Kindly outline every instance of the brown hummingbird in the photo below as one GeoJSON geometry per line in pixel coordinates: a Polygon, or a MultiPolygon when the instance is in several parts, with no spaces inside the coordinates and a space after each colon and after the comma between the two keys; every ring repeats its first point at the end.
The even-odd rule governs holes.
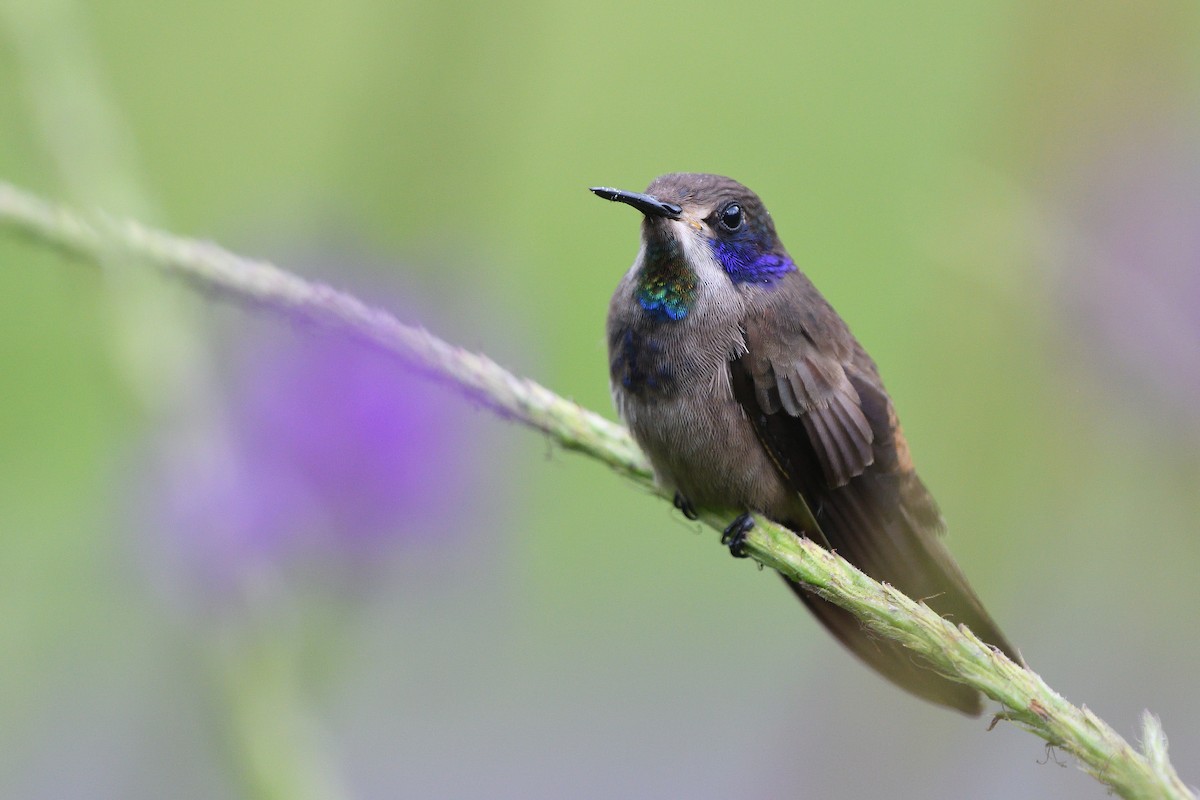
{"type": "MultiPolygon", "coordinates": [[[[752,523],[749,512],[759,513],[833,550],[877,581],[887,582],[1019,661],[1017,653],[990,618],[940,538],[945,526],[935,501],[917,475],[894,408],[875,365],[844,322],[794,262],[778,238],[770,215],[756,194],[730,177],[675,172],[655,179],[644,193],[593,187],[600,197],[633,206],[643,214],[640,251],[611,298],[607,324],[611,387],[617,410],[650,460],[659,483],[675,493],[677,507],[693,518],[697,507],[738,512],[725,537],[735,555],[752,523]]],[[[978,691],[940,676],[898,643],[871,635],[855,617],[795,582],[788,584],[820,620],[853,653],[897,685],[925,699],[972,714],[983,710],[978,691]]]]}

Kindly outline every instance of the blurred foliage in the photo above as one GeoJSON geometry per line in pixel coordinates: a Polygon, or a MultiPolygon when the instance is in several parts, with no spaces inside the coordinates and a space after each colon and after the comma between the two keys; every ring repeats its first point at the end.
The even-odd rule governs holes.
{"type": "MultiPolygon", "coordinates": [[[[637,250],[637,225],[584,191],[597,183],[639,189],[662,171],[714,171],[734,176],[763,195],[790,250],[881,364],[923,474],[949,518],[951,546],[999,621],[1049,683],[1131,734],[1141,707],[1160,712],[1184,780],[1200,781],[1200,694],[1196,690],[1200,477],[1198,417],[1157,409],[1199,407],[1185,382],[1145,387],[1096,320],[1127,314],[1122,292],[1089,295],[1085,315],[1073,301],[1122,257],[1140,265],[1135,287],[1154,283],[1156,264],[1200,268],[1200,253],[1108,252],[1085,210],[1103,192],[1107,220],[1121,220],[1128,182],[1100,180],[1119,167],[1136,172],[1149,150],[1194,164],[1200,144],[1200,11],[1190,2],[1004,2],[645,4],[298,2],[80,3],[81,61],[127,144],[101,181],[60,166],[90,142],[86,125],[55,141],[35,112],[39,68],[13,20],[56,4],[8,0],[0,52],[0,175],[47,194],[141,216],[170,229],[283,261],[305,253],[306,272],[336,284],[353,281],[331,240],[385,260],[374,282],[411,291],[411,317],[594,408],[609,408],[602,330],[609,293],[637,250]],[[122,208],[121,181],[139,184],[149,202],[122,208]]],[[[922,706],[851,663],[772,579],[731,561],[709,536],[590,465],[505,427],[480,449],[495,475],[447,524],[475,528],[438,546],[396,547],[365,590],[354,577],[299,580],[265,620],[208,620],[174,604],[150,532],[134,528],[124,507],[138,449],[156,430],[119,359],[109,279],[15,240],[0,240],[0,767],[0,796],[217,797],[252,785],[224,756],[217,721],[264,673],[223,694],[204,665],[225,658],[230,624],[286,641],[288,681],[320,730],[314,741],[348,796],[688,796],[1095,797],[1100,790],[1083,776],[1043,766],[1032,740],[922,706]]],[[[219,378],[246,313],[166,288],[207,337],[219,378]]],[[[1139,360],[1190,375],[1200,357],[1200,328],[1182,324],[1139,360]]],[[[1166,290],[1142,314],[1197,320],[1200,296],[1166,290]]]]}

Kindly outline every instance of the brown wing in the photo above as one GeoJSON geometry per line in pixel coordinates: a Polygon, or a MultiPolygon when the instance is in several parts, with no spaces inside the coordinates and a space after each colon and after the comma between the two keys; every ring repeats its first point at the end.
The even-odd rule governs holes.
{"type": "Polygon", "coordinates": [[[845,485],[851,478],[860,474],[874,461],[873,432],[861,406],[859,394],[849,379],[841,363],[818,352],[812,346],[803,346],[783,352],[764,343],[758,329],[752,325],[747,340],[759,339],[750,343],[750,351],[744,359],[751,373],[758,408],[768,414],[782,413],[801,420],[808,438],[816,445],[815,451],[827,484],[832,487],[845,485]]]}
{"type": "MultiPolygon", "coordinates": [[[[789,484],[804,498],[830,547],[873,578],[890,584],[956,623],[964,623],[981,638],[1017,659],[1017,654],[987,614],[938,536],[943,527],[938,507],[914,471],[896,415],[871,362],[842,326],[847,347],[840,358],[819,352],[812,337],[749,320],[745,324],[748,352],[730,364],[733,391],[789,484]]],[[[864,661],[901,687],[929,700],[975,715],[982,710],[978,692],[939,676],[898,644],[870,635],[852,615],[795,584],[790,584],[823,624],[864,661]]],[[[777,520],[801,531],[796,520],[777,520]]]]}

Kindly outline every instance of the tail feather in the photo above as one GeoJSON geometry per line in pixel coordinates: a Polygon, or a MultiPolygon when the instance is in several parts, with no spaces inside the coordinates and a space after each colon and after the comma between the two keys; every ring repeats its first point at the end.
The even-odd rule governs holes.
{"type": "Polygon", "coordinates": [[[877,636],[864,627],[859,619],[800,585],[785,578],[790,587],[824,626],[851,652],[884,677],[901,688],[925,700],[955,709],[972,716],[978,716],[983,709],[980,693],[971,687],[950,681],[935,671],[918,656],[897,642],[877,636]]]}
{"type": "MultiPolygon", "coordinates": [[[[824,493],[816,517],[829,547],[874,579],[889,584],[953,622],[964,624],[983,640],[1019,662],[1020,657],[985,610],[937,533],[913,522],[912,515],[901,513],[903,506],[893,491],[894,476],[868,472],[844,486],[824,493]]],[[[857,656],[895,684],[923,698],[977,716],[982,710],[982,698],[976,690],[945,678],[911,651],[897,643],[874,635],[854,616],[795,582],[788,583],[826,628],[857,656]]]]}
{"type": "MultiPolygon", "coordinates": [[[[954,622],[966,625],[981,639],[1019,662],[1018,654],[991,619],[940,538],[943,524],[937,505],[916,474],[893,407],[869,358],[859,349],[841,366],[853,389],[843,397],[856,398],[862,421],[798,404],[760,404],[755,380],[768,378],[773,370],[759,367],[795,361],[771,356],[774,351],[810,347],[798,341],[781,342],[777,332],[757,331],[747,321],[747,337],[751,353],[759,352],[758,359],[746,355],[731,362],[731,387],[752,423],[756,434],[796,497],[793,506],[774,515],[782,524],[819,541],[871,577],[888,584],[954,622]],[[856,445],[870,444],[872,459],[855,458],[855,447],[845,442],[858,434],[856,445]],[[857,421],[868,424],[870,437],[857,421]]],[[[825,626],[858,657],[899,686],[923,698],[973,715],[982,712],[982,698],[977,691],[944,677],[900,644],[874,636],[852,615],[794,582],[792,588],[825,626]]]]}

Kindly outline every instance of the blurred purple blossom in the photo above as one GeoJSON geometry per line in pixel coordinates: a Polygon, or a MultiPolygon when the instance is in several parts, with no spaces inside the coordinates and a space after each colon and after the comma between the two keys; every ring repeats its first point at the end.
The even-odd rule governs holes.
{"type": "MultiPolygon", "coordinates": [[[[222,361],[231,365],[209,420],[190,420],[154,435],[143,474],[149,474],[137,493],[138,515],[155,533],[164,561],[152,555],[151,572],[173,585],[178,578],[224,592],[264,573],[271,574],[300,559],[336,569],[349,566],[360,572],[396,546],[443,543],[482,519],[478,509],[493,505],[494,497],[479,503],[485,470],[495,469],[479,440],[489,435],[485,420],[451,390],[415,373],[395,358],[342,335],[303,324],[286,325],[239,315],[222,361]]],[[[344,255],[325,263],[348,263],[344,255]]]]}
{"type": "Polygon", "coordinates": [[[473,504],[465,501],[477,491],[481,451],[472,440],[474,426],[469,405],[394,360],[359,343],[329,333],[300,329],[255,344],[234,373],[230,394],[224,447],[204,443],[184,455],[176,449],[160,459],[154,502],[158,526],[175,542],[187,569],[209,581],[223,582],[301,554],[333,554],[339,560],[374,557],[382,547],[444,535],[463,523],[473,504]]]}
{"type": "Polygon", "coordinates": [[[243,375],[240,396],[235,398],[232,432],[245,451],[244,458],[261,474],[271,472],[280,485],[270,501],[277,509],[271,518],[306,510],[306,499],[319,502],[323,527],[342,540],[371,540],[391,534],[410,533],[422,523],[452,510],[456,499],[469,490],[463,468],[474,453],[462,427],[466,405],[397,362],[343,338],[316,333],[254,354],[243,375]]]}
{"type": "Polygon", "coordinates": [[[1085,358],[1101,379],[1147,418],[1175,432],[1180,426],[1200,437],[1200,131],[1193,126],[1177,126],[1154,132],[1143,130],[1119,145],[1100,152],[1081,173],[1062,204],[1072,235],[1058,296],[1080,334],[1085,358]]]}

